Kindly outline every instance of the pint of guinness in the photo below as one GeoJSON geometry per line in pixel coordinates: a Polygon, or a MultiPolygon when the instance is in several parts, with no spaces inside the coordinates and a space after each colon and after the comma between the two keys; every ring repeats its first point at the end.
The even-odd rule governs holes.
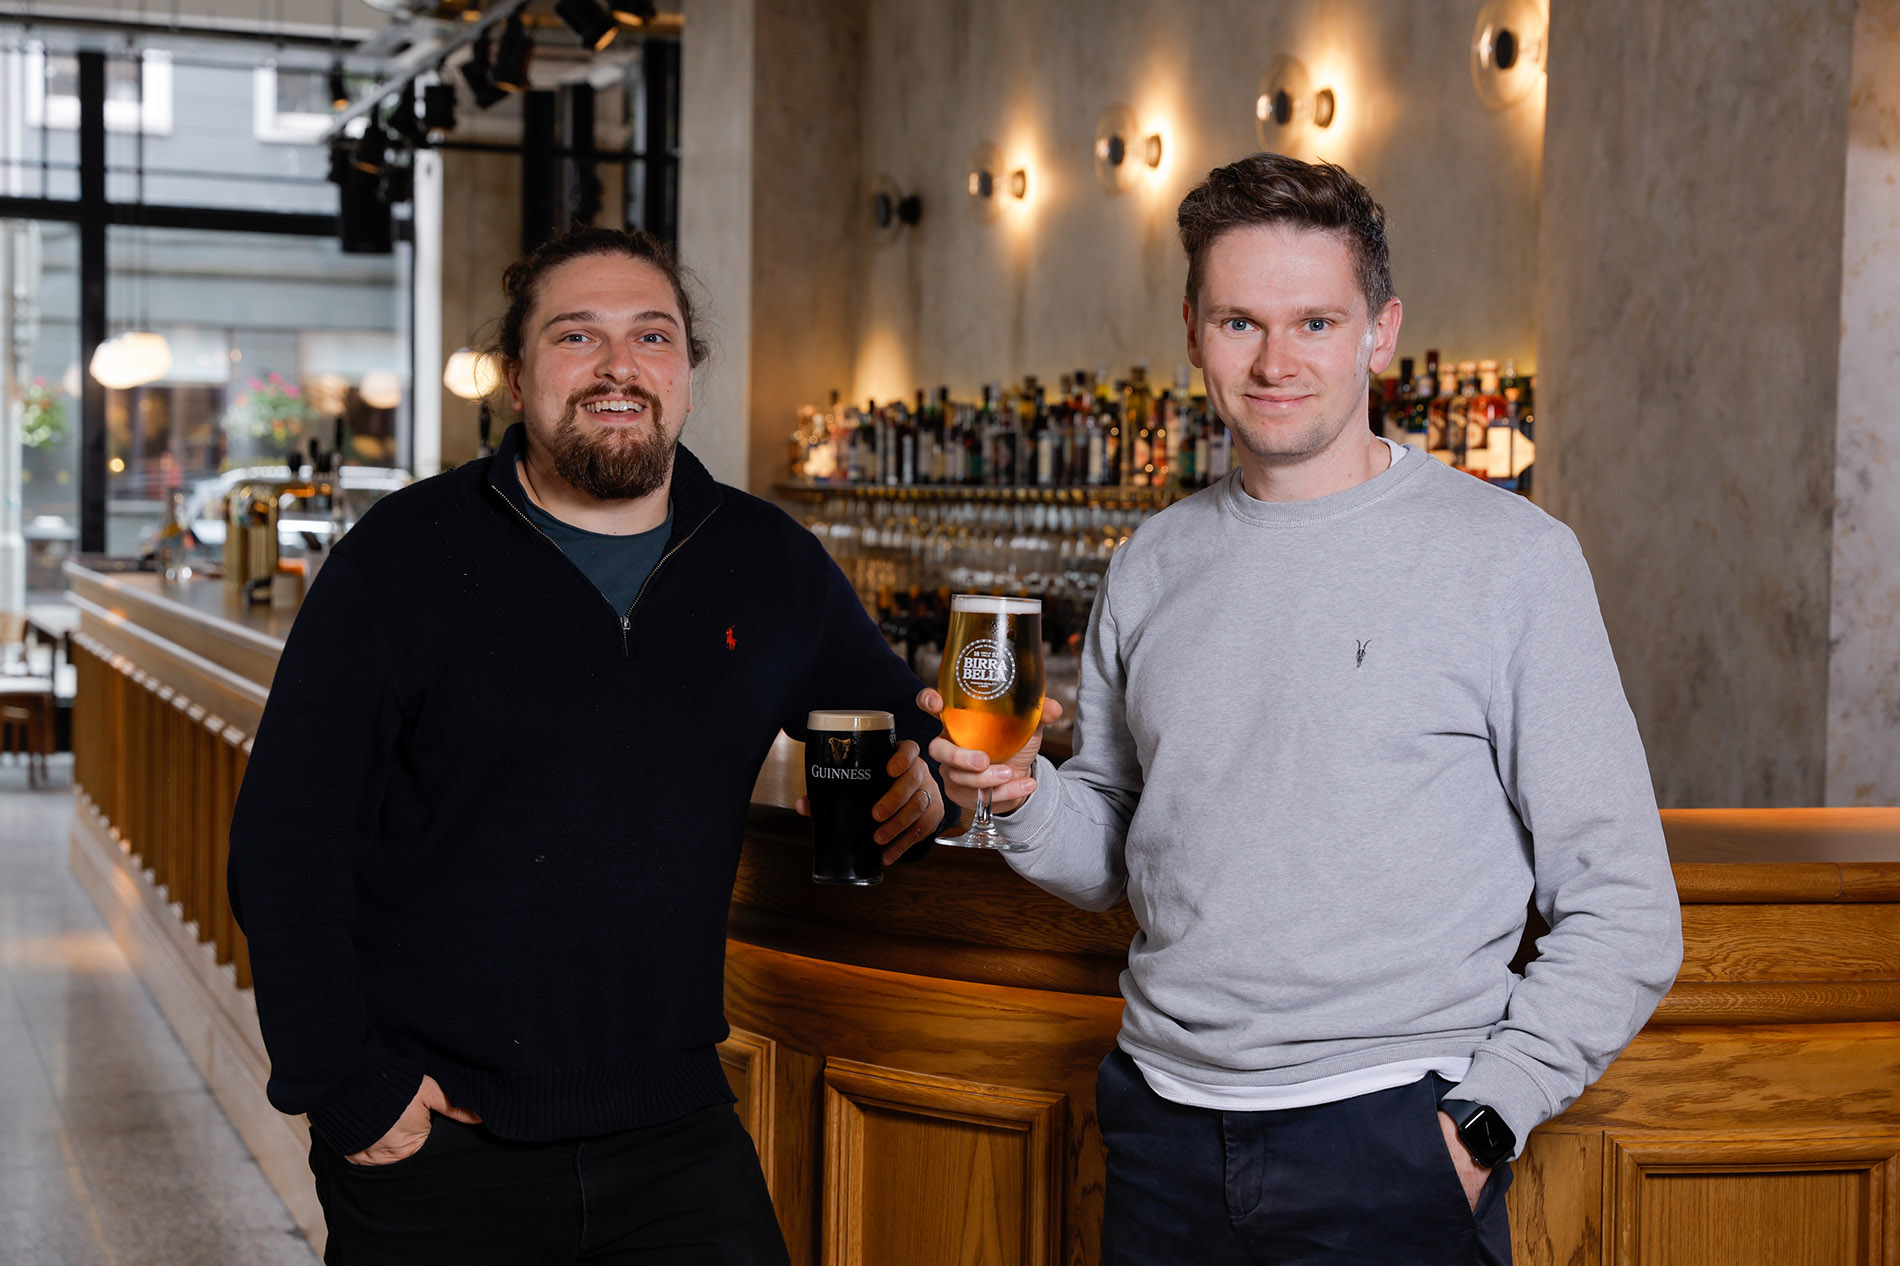
{"type": "Polygon", "coordinates": [[[872,837],[880,824],[872,817],[872,807],[894,782],[886,770],[896,745],[893,713],[882,711],[816,711],[808,714],[805,774],[814,830],[813,881],[832,884],[871,885],[882,883],[882,850],[872,837]]]}

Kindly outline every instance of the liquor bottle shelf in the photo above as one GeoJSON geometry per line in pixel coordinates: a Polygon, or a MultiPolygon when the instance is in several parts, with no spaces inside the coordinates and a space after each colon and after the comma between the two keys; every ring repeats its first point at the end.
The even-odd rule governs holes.
{"type": "Polygon", "coordinates": [[[790,480],[773,484],[774,493],[785,500],[810,504],[834,496],[874,500],[919,500],[937,502],[1078,506],[1084,507],[1161,509],[1202,489],[1181,487],[1079,486],[890,485],[879,484],[790,480]]]}

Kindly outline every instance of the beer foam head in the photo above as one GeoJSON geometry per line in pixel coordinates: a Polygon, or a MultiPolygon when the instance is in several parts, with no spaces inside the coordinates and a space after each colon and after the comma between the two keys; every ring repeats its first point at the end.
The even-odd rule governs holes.
{"type": "Polygon", "coordinates": [[[814,731],[884,731],[894,728],[894,715],[887,711],[865,710],[830,710],[826,711],[813,711],[808,714],[807,729],[814,731]]]}
{"type": "Polygon", "coordinates": [[[952,598],[952,611],[969,611],[1015,615],[1039,614],[1042,609],[1041,600],[1036,598],[967,594],[954,594],[952,598]]]}

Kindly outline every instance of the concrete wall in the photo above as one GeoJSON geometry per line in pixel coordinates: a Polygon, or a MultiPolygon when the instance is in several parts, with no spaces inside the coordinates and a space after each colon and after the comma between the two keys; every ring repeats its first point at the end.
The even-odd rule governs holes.
{"type": "Polygon", "coordinates": [[[1554,5],[1541,225],[1539,481],[1551,511],[1575,528],[1596,574],[1605,617],[1664,806],[1822,804],[1825,790],[1837,378],[1840,370],[1841,248],[1853,0],[1691,1],[1597,0],[1554,5]]]}
{"type": "Polygon", "coordinates": [[[743,487],[748,483],[749,419],[753,273],[752,232],[753,228],[755,7],[752,0],[684,0],[682,8],[691,36],[682,40],[681,100],[682,158],[679,200],[679,252],[696,279],[701,307],[697,320],[713,344],[713,357],[695,375],[694,408],[683,441],[720,480],[743,487]]]}
{"type": "MultiPolygon", "coordinates": [[[[482,346],[492,335],[503,305],[501,274],[520,254],[521,229],[520,160],[517,155],[447,150],[442,151],[443,175],[441,344],[444,358],[461,346],[482,346]]],[[[441,466],[446,470],[476,457],[479,446],[478,403],[452,395],[441,384],[442,366],[417,366],[417,389],[438,391],[441,401],[441,466]]],[[[506,422],[497,414],[494,433],[497,439],[506,422]]]]}
{"type": "Polygon", "coordinates": [[[1142,358],[1163,381],[1185,358],[1180,306],[1186,269],[1173,222],[1179,199],[1212,167],[1258,150],[1253,109],[1261,75],[1276,54],[1299,57],[1317,86],[1333,86],[1339,109],[1330,129],[1307,128],[1282,150],[1342,163],[1367,183],[1388,211],[1396,285],[1406,304],[1401,354],[1439,347],[1451,358],[1513,357],[1530,369],[1543,103],[1540,92],[1501,112],[1476,98],[1467,61],[1476,6],[1459,0],[1302,0],[1265,6],[1250,0],[1205,0],[1186,8],[1135,0],[1108,0],[1081,8],[1055,0],[917,0],[873,7],[859,83],[864,101],[864,174],[884,172],[925,201],[922,224],[869,254],[859,355],[848,390],[877,399],[943,383],[970,394],[984,381],[1105,366],[1118,375],[1142,358]],[[1165,138],[1163,168],[1130,191],[1111,195],[1096,182],[1092,151],[1098,120],[1117,101],[1165,138]],[[987,141],[1029,172],[1029,197],[991,224],[970,215],[965,182],[972,150],[987,141]]]}
{"type": "Polygon", "coordinates": [[[1162,379],[1184,358],[1179,306],[1185,267],[1173,229],[1173,207],[1207,168],[1258,149],[1252,111],[1261,71],[1278,51],[1298,56],[1339,98],[1338,120],[1324,132],[1309,128],[1285,149],[1346,164],[1367,181],[1389,210],[1397,283],[1408,304],[1404,355],[1439,346],[1449,357],[1507,356],[1534,367],[1533,290],[1543,101],[1541,91],[1503,112],[1484,107],[1472,89],[1466,56],[1473,13],[1460,1],[1258,4],[1209,0],[1185,26],[1175,11],[1138,0],[1092,5],[1086,26],[1059,0],[910,0],[905,4],[771,0],[689,4],[683,94],[682,248],[718,311],[725,356],[706,379],[705,405],[689,442],[704,446],[734,411],[748,419],[746,477],[757,492],[781,475],[795,408],[837,389],[854,398],[885,398],[944,383],[972,395],[984,381],[1146,361],[1162,379]],[[1130,192],[1112,196],[1095,183],[1091,149],[1099,115],[1123,101],[1166,138],[1162,171],[1130,192]],[[1022,207],[988,224],[970,215],[964,188],[970,153],[985,142],[1031,170],[1031,194],[1022,207]],[[923,223],[883,245],[872,242],[867,185],[879,173],[924,199],[923,223]]]}
{"type": "Polygon", "coordinates": [[[1860,0],[1855,17],[1847,155],[1832,559],[1831,658],[1828,685],[1826,795],[1829,804],[1900,803],[1900,403],[1895,398],[1900,379],[1900,0],[1860,0]]]}

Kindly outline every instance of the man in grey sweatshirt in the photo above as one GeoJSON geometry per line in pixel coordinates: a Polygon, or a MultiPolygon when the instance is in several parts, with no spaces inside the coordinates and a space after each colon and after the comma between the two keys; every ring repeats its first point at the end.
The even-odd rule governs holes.
{"type": "Polygon", "coordinates": [[[1632,1039],[1672,981],[1681,956],[1679,912],[1643,751],[1574,534],[1524,499],[1377,437],[1367,428],[1366,377],[1391,363],[1400,323],[1379,204],[1343,169],[1262,154],[1217,170],[1181,204],[1189,352],[1240,454],[1234,475],[1152,518],[1115,555],[1092,614],[1082,666],[1075,756],[1058,771],[1030,745],[1005,765],[939,738],[932,747],[954,800],[990,789],[1018,872],[1081,907],[1103,910],[1126,896],[1141,927],[1129,950],[1122,1033],[1098,1080],[1097,1108],[1109,1158],[1103,1252],[1109,1264],[1509,1262],[1508,1167],[1534,1127],[1565,1109],[1632,1039]],[[1522,976],[1511,970],[1532,899],[1549,927],[1522,976]]]}

